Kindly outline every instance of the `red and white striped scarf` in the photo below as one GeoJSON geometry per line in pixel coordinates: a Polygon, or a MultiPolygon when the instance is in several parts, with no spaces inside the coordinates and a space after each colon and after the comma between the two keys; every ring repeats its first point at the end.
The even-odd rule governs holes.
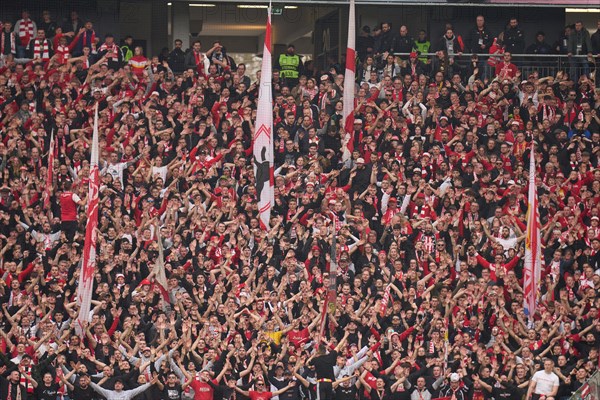
{"type": "Polygon", "coordinates": [[[35,39],[33,45],[33,58],[40,58],[44,61],[48,61],[50,58],[50,48],[49,41],[46,39],[41,40],[39,39],[35,39]]]}
{"type": "Polygon", "coordinates": [[[100,47],[98,51],[99,52],[107,51],[107,53],[111,53],[114,55],[110,57],[106,57],[113,61],[116,62],[118,61],[118,53],[120,50],[116,44],[114,43],[110,46],[105,43],[103,43],[100,47]]]}
{"type": "Polygon", "coordinates": [[[22,47],[23,46],[28,46],[29,42],[34,36],[34,25],[32,19],[25,20],[21,19],[19,26],[19,32],[18,32],[22,47]]]}
{"type": "Polygon", "coordinates": [[[64,374],[61,368],[57,368],[56,371],[56,376],[55,381],[58,385],[58,393],[61,398],[63,398],[67,394],[67,390],[68,390],[66,385],[62,383],[60,377],[64,376],[64,374]]]}
{"type": "Polygon", "coordinates": [[[88,30],[87,30],[83,33],[82,38],[82,43],[84,47],[87,46],[89,46],[91,48],[95,42],[96,37],[95,33],[96,32],[92,30],[90,35],[88,32],[88,30]]]}
{"type": "Polygon", "coordinates": [[[68,59],[70,58],[70,51],[69,46],[65,45],[58,45],[56,49],[56,52],[59,56],[59,60],[60,64],[66,64],[68,59]]]}
{"type": "Polygon", "coordinates": [[[33,385],[30,382],[26,377],[26,375],[31,376],[31,366],[30,364],[26,366],[24,371],[20,374],[20,384],[24,386],[26,389],[28,393],[33,393],[34,389],[33,385]]]}
{"type": "MultiPolygon", "coordinates": [[[[16,392],[17,390],[16,396],[16,400],[21,400],[22,398],[21,389],[20,385],[16,385],[16,392]]],[[[12,388],[12,383],[9,382],[8,385],[7,395],[7,399],[12,399],[12,392],[11,394],[12,388]]]]}
{"type": "Polygon", "coordinates": [[[0,54],[5,54],[5,38],[7,34],[10,36],[10,52],[14,54],[16,54],[16,43],[15,36],[13,32],[7,32],[3,30],[0,34],[0,54]]]}
{"type": "Polygon", "coordinates": [[[547,120],[551,121],[553,120],[555,115],[556,115],[556,110],[552,107],[546,104],[543,104],[539,106],[539,108],[542,112],[542,120],[547,120]]]}

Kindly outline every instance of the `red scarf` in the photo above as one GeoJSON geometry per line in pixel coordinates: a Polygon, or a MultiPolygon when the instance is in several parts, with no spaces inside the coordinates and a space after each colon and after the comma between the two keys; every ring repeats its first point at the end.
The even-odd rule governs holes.
{"type": "Polygon", "coordinates": [[[23,19],[19,21],[19,30],[18,32],[22,47],[23,46],[27,46],[34,35],[34,24],[31,19],[25,20],[23,19]]]}
{"type": "Polygon", "coordinates": [[[0,54],[5,54],[5,36],[6,34],[10,35],[10,47],[11,47],[10,51],[12,54],[16,54],[16,43],[15,36],[13,32],[7,32],[3,30],[0,34],[0,54]]]}

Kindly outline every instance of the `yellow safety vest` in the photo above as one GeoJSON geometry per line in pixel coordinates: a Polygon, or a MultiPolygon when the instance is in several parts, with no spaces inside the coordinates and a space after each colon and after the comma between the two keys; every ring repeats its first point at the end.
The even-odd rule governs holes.
{"type": "Polygon", "coordinates": [[[300,57],[297,55],[293,55],[281,54],[279,58],[279,63],[281,68],[280,75],[284,78],[291,78],[295,79],[299,78],[299,73],[298,69],[300,61],[300,57]]]}

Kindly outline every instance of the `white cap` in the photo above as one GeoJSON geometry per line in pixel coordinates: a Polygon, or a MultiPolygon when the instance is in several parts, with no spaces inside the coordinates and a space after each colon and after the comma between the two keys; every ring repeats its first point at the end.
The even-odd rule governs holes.
{"type": "Polygon", "coordinates": [[[460,381],[460,377],[458,373],[452,373],[450,376],[450,382],[458,382],[460,381]]]}

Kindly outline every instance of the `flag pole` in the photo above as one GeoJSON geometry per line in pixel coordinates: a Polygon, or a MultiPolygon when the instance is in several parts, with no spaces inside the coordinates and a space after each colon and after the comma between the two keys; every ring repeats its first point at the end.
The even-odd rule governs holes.
{"type": "Polygon", "coordinates": [[[83,256],[79,279],[77,302],[79,306],[79,312],[77,320],[76,329],[77,334],[82,338],[85,334],[86,325],[91,321],[90,310],[91,300],[93,292],[94,275],[96,268],[97,238],[98,212],[98,199],[99,177],[98,157],[99,153],[98,126],[98,104],[96,102],[90,162],[90,177],[88,190],[86,231],[84,245],[83,256]]]}

